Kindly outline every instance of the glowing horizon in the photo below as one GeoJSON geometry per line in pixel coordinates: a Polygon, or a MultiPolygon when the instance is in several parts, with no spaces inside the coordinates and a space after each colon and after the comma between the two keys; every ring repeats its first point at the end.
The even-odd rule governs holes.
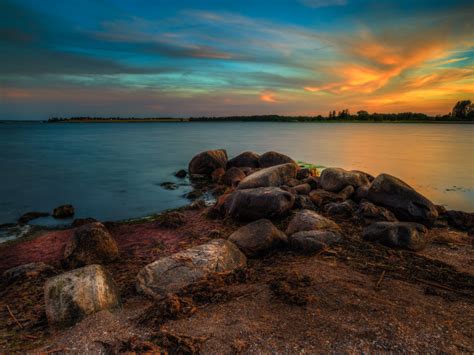
{"type": "Polygon", "coordinates": [[[0,119],[45,119],[52,116],[94,116],[177,117],[269,114],[292,115],[326,115],[331,110],[366,110],[370,112],[421,112],[432,115],[448,113],[457,101],[474,99],[474,27],[472,23],[473,3],[465,1],[401,1],[318,0],[242,2],[238,3],[213,0],[169,2],[161,1],[82,1],[75,4],[53,0],[39,2],[32,0],[0,0],[0,119]]]}

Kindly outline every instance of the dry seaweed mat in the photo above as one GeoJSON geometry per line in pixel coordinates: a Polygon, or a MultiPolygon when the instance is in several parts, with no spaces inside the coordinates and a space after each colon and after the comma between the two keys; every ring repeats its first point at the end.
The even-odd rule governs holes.
{"type": "Polygon", "coordinates": [[[474,276],[463,272],[458,271],[453,267],[440,261],[427,258],[413,252],[392,249],[379,245],[352,239],[344,241],[334,254],[337,258],[355,269],[380,275],[385,270],[384,277],[389,277],[417,284],[422,284],[428,287],[454,293],[458,296],[466,299],[471,302],[474,302],[474,276]]]}
{"type": "Polygon", "coordinates": [[[312,284],[312,280],[309,276],[300,274],[296,272],[285,274],[278,277],[269,282],[269,287],[274,297],[290,305],[304,306],[315,301],[315,296],[310,293],[310,287],[312,284]]]}
{"type": "Polygon", "coordinates": [[[7,350],[12,352],[29,350],[37,347],[43,343],[48,334],[48,329],[46,315],[44,309],[43,291],[44,277],[19,280],[9,285],[2,285],[3,290],[0,295],[0,352],[7,350]]]}
{"type": "Polygon", "coordinates": [[[142,313],[137,319],[138,323],[144,325],[158,327],[169,320],[177,319],[189,316],[199,309],[211,304],[226,302],[232,299],[242,296],[240,293],[234,293],[228,290],[229,285],[241,284],[255,279],[255,275],[253,271],[248,269],[242,269],[231,272],[227,272],[210,275],[206,278],[187,287],[182,290],[177,294],[170,295],[160,300],[155,302],[142,313]]]}
{"type": "Polygon", "coordinates": [[[186,355],[191,354],[199,354],[203,343],[208,339],[205,337],[194,337],[174,334],[163,330],[160,330],[147,341],[134,337],[128,339],[110,343],[100,341],[99,343],[103,346],[106,354],[112,355],[124,353],[147,353],[170,354],[186,355]]]}

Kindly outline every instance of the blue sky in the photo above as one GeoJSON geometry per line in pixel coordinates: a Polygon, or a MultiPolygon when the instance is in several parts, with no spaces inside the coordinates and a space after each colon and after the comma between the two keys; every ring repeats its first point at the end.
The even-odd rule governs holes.
{"type": "Polygon", "coordinates": [[[373,112],[395,112],[414,111],[439,114],[447,113],[458,99],[472,99],[474,90],[474,29],[472,23],[473,5],[468,1],[382,1],[332,0],[269,1],[122,1],[0,0],[0,119],[43,119],[53,116],[71,116],[82,115],[135,117],[269,114],[308,115],[325,114],[330,110],[348,108],[353,112],[363,109],[373,112]]]}

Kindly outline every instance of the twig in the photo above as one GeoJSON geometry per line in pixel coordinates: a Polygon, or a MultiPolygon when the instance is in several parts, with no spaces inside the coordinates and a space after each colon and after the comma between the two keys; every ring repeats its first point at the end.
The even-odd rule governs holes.
{"type": "Polygon", "coordinates": [[[376,284],[375,288],[378,289],[384,277],[386,271],[384,270],[383,270],[376,284]]]}
{"type": "Polygon", "coordinates": [[[9,306],[7,304],[6,307],[10,315],[17,324],[21,329],[24,329],[23,325],[22,325],[14,315],[11,310],[9,306]]]}
{"type": "Polygon", "coordinates": [[[464,294],[464,292],[450,288],[449,287],[434,283],[424,280],[416,278],[414,278],[415,280],[419,282],[427,285],[430,286],[448,291],[464,294]]]}

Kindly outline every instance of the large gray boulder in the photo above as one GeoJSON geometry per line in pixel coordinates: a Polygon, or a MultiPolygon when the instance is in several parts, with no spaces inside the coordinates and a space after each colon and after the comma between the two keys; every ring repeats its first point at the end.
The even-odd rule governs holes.
{"type": "Polygon", "coordinates": [[[119,251],[115,241],[103,224],[99,222],[86,224],[76,229],[73,235],[66,245],[64,251],[63,264],[65,267],[74,268],[80,267],[85,265],[98,264],[105,264],[115,261],[119,256],[119,251]]]}
{"type": "Polygon", "coordinates": [[[315,212],[310,210],[301,210],[294,215],[289,224],[285,233],[290,236],[295,233],[304,231],[321,230],[327,230],[340,231],[340,227],[333,221],[327,218],[326,218],[315,212]]]}
{"type": "Polygon", "coordinates": [[[277,165],[285,164],[289,163],[297,165],[295,161],[291,158],[290,157],[280,153],[272,151],[270,151],[261,155],[259,159],[259,163],[260,167],[264,168],[277,165]]]}
{"type": "Polygon", "coordinates": [[[321,187],[325,190],[333,192],[339,192],[344,188],[349,185],[353,186],[355,188],[365,185],[369,185],[369,180],[366,174],[362,172],[356,171],[348,171],[341,168],[327,168],[322,171],[319,182],[321,187]]]}
{"type": "Polygon", "coordinates": [[[386,246],[394,248],[401,248],[416,251],[418,251],[424,248],[427,242],[427,235],[428,231],[425,226],[417,223],[405,222],[376,222],[365,228],[363,232],[363,238],[369,241],[378,242],[386,246]]]}
{"type": "Polygon", "coordinates": [[[115,308],[121,305],[120,298],[117,286],[109,273],[101,265],[90,265],[83,268],[76,269],[51,278],[46,281],[44,288],[44,293],[46,308],[46,313],[49,324],[54,326],[63,327],[72,325],[89,315],[102,310],[115,308]]]}
{"type": "Polygon", "coordinates": [[[276,187],[262,187],[250,189],[237,190],[228,197],[225,202],[225,207],[227,214],[233,218],[244,220],[255,220],[263,218],[275,218],[286,214],[293,206],[295,198],[293,194],[276,187]]]}
{"type": "Polygon", "coordinates": [[[228,161],[226,150],[221,149],[219,150],[211,150],[202,152],[193,157],[189,164],[188,168],[189,174],[197,174],[210,176],[215,170],[221,168],[225,169],[228,161]]]}
{"type": "Polygon", "coordinates": [[[238,189],[245,189],[261,187],[279,187],[287,183],[290,179],[294,179],[296,176],[297,169],[296,165],[292,164],[282,164],[262,169],[249,175],[242,180],[238,186],[238,189]]]}
{"type": "Polygon", "coordinates": [[[248,151],[240,154],[233,158],[228,161],[227,166],[228,168],[233,167],[243,167],[258,168],[259,166],[259,160],[260,156],[256,153],[248,151]]]}
{"type": "Polygon", "coordinates": [[[249,257],[253,257],[261,255],[271,250],[282,246],[287,243],[287,235],[274,226],[272,222],[266,219],[260,219],[244,226],[235,231],[229,238],[230,241],[237,245],[244,254],[249,257]]]}
{"type": "Polygon", "coordinates": [[[215,239],[208,243],[160,259],[145,266],[137,275],[137,290],[156,299],[160,299],[169,294],[176,293],[185,287],[203,279],[214,273],[223,272],[228,272],[246,267],[246,257],[232,242],[222,239],[215,239]]]}
{"type": "Polygon", "coordinates": [[[367,199],[377,205],[385,207],[394,213],[398,220],[405,221],[417,222],[431,227],[438,217],[438,213],[434,204],[400,179],[387,174],[381,174],[375,178],[367,194],[367,199]]]}
{"type": "Polygon", "coordinates": [[[289,242],[291,249],[301,253],[308,254],[314,253],[319,251],[325,248],[333,245],[341,241],[342,239],[341,235],[337,232],[329,230],[313,230],[309,231],[305,231],[299,232],[292,234],[289,238],[289,242]]]}

